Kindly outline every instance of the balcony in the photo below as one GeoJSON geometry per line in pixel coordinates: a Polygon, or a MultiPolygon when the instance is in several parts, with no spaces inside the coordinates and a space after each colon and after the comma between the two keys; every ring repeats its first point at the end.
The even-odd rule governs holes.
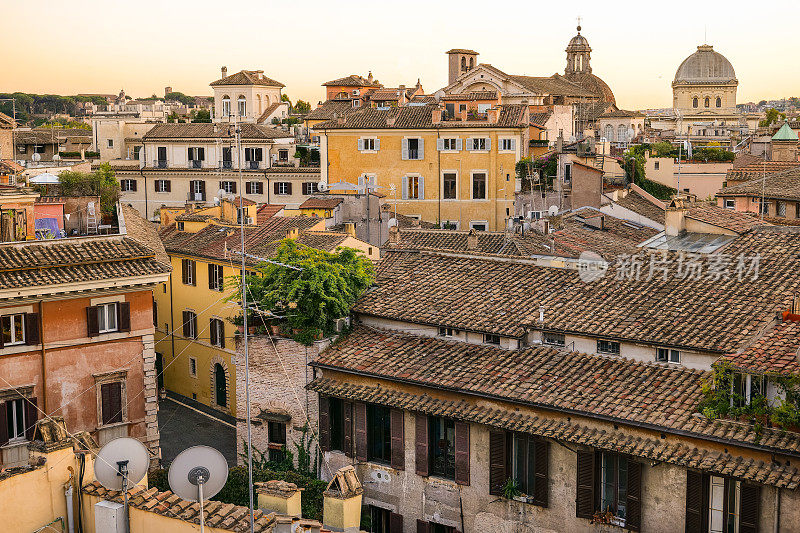
{"type": "Polygon", "coordinates": [[[221,169],[231,169],[233,168],[232,161],[228,160],[225,160],[221,162],[221,169]]]}
{"type": "Polygon", "coordinates": [[[163,159],[153,160],[153,167],[156,168],[167,168],[167,160],[163,159]]]}
{"type": "Polygon", "coordinates": [[[190,160],[190,168],[197,169],[203,168],[202,167],[203,160],[190,160]]]}
{"type": "Polygon", "coordinates": [[[260,161],[248,161],[247,164],[249,169],[254,170],[258,170],[260,167],[260,161]]]}

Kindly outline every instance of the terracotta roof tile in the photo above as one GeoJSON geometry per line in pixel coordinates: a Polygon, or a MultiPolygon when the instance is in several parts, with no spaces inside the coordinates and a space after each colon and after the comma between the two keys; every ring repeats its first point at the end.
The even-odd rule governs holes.
{"type": "Polygon", "coordinates": [[[712,203],[706,202],[692,205],[686,210],[685,217],[704,222],[715,226],[733,231],[741,234],[755,227],[765,225],[763,221],[759,220],[758,216],[752,213],[737,212],[731,209],[727,209],[712,203]]]}
{"type": "MultiPolygon", "coordinates": [[[[163,139],[214,139],[231,138],[233,134],[226,125],[207,123],[162,123],[154,125],[142,138],[144,142],[163,139]]],[[[292,133],[276,128],[254,124],[241,124],[243,140],[266,140],[270,139],[292,137],[292,133]]]]}
{"type": "Polygon", "coordinates": [[[439,106],[431,105],[419,105],[396,107],[385,109],[363,107],[345,115],[343,123],[333,120],[314,126],[315,130],[330,129],[398,129],[467,128],[520,128],[528,126],[523,122],[524,110],[525,106],[518,104],[502,105],[497,123],[493,123],[486,121],[447,121],[434,125],[432,119],[432,112],[439,106]]]}
{"type": "Polygon", "coordinates": [[[323,198],[311,197],[304,201],[299,207],[299,209],[333,209],[343,202],[343,198],[323,198]]]}
{"type": "Polygon", "coordinates": [[[790,169],[767,174],[765,179],[760,177],[725,187],[717,193],[717,197],[745,196],[759,197],[763,196],[770,201],[775,199],[796,201],[800,201],[800,169],[788,168],[790,169]]]}
{"type": "Polygon", "coordinates": [[[265,224],[268,219],[276,215],[284,209],[286,205],[276,204],[264,204],[258,208],[257,213],[257,224],[261,225],[265,224]]]}
{"type": "Polygon", "coordinates": [[[370,82],[367,78],[354,74],[341,78],[329,81],[322,84],[324,86],[342,86],[365,87],[382,87],[382,85],[375,80],[370,82]]]}
{"type": "Polygon", "coordinates": [[[665,206],[655,204],[647,198],[641,195],[636,190],[631,189],[625,197],[617,200],[617,204],[634,212],[652,221],[663,225],[665,222],[665,206]]]}
{"type": "Polygon", "coordinates": [[[797,356],[800,351],[800,322],[792,321],[786,321],[780,323],[751,345],[740,352],[725,355],[723,359],[729,361],[735,368],[749,372],[763,373],[800,374],[800,361],[797,356]]]}
{"type": "Polygon", "coordinates": [[[285,85],[275,80],[263,75],[262,71],[259,77],[259,71],[243,70],[215,81],[210,84],[212,86],[239,85],[257,85],[264,86],[285,87],[285,85]]]}
{"type": "Polygon", "coordinates": [[[746,164],[737,167],[736,164],[727,171],[726,178],[728,185],[733,185],[739,182],[762,178],[766,174],[768,176],[775,173],[789,170],[796,167],[800,167],[800,161],[796,162],[788,161],[766,161],[756,156],[751,156],[755,160],[747,159],[742,162],[746,164]]]}

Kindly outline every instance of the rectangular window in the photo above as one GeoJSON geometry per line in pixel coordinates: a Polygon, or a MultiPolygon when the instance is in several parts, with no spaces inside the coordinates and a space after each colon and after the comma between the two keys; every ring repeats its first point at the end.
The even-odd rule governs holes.
{"type": "Polygon", "coordinates": [[[369,533],[393,533],[390,528],[390,516],[391,512],[389,510],[371,505],[369,507],[369,514],[370,522],[369,533]]]}
{"type": "Polygon", "coordinates": [[[208,268],[209,280],[209,289],[217,291],[222,291],[224,287],[223,267],[221,265],[213,264],[209,264],[208,268]]]}
{"type": "Polygon", "coordinates": [[[246,194],[263,194],[263,182],[246,182],[246,194]]]}
{"type": "Polygon", "coordinates": [[[120,187],[122,192],[135,192],[137,189],[136,185],[136,180],[130,179],[124,179],[120,181],[120,187]]]}
{"type": "Polygon", "coordinates": [[[654,161],[654,170],[659,170],[660,168],[660,162],[656,161],[655,163],[654,161]]]}
{"type": "Polygon", "coordinates": [[[500,337],[499,335],[491,334],[484,334],[483,339],[484,344],[500,345],[500,337]]]}
{"type": "Polygon", "coordinates": [[[536,446],[536,442],[534,438],[528,435],[520,433],[514,433],[512,441],[512,452],[511,461],[513,479],[517,481],[518,489],[524,494],[532,496],[535,492],[534,488],[536,475],[536,458],[535,454],[536,446]]]}
{"type": "Polygon", "coordinates": [[[429,456],[430,474],[453,480],[455,479],[455,422],[451,419],[432,416],[428,416],[428,422],[429,442],[428,446],[429,450],[429,456]]]}
{"type": "Polygon", "coordinates": [[[157,147],[157,159],[154,165],[158,168],[167,168],[167,147],[161,146],[163,147],[157,147]]]}
{"type": "Polygon", "coordinates": [[[447,172],[443,174],[443,199],[457,199],[457,173],[447,173],[447,172]]]}
{"type": "Polygon", "coordinates": [[[184,231],[185,229],[185,225],[183,221],[177,221],[176,224],[177,230],[180,231],[184,231]]]}
{"type": "Polygon", "coordinates": [[[489,138],[472,138],[472,151],[487,151],[490,144],[489,138]]]}
{"type": "Polygon", "coordinates": [[[107,147],[109,148],[113,148],[114,146],[114,144],[113,139],[108,139],[107,142],[107,147]]]}
{"type": "Polygon", "coordinates": [[[422,141],[419,139],[413,138],[415,139],[407,139],[407,147],[408,145],[407,154],[407,159],[412,160],[417,160],[422,159],[422,152],[421,147],[422,141]]]}
{"type": "Polygon", "coordinates": [[[236,185],[234,181],[220,181],[220,188],[228,194],[232,194],[236,193],[236,185]]]}
{"type": "Polygon", "coordinates": [[[204,147],[188,147],[188,159],[192,168],[202,168],[202,162],[205,158],[204,153],[204,147]]]}
{"type": "Polygon", "coordinates": [[[182,259],[182,280],[183,284],[188,285],[196,285],[196,263],[194,260],[186,259],[182,259]]]}
{"type": "Polygon", "coordinates": [[[274,190],[275,194],[282,195],[291,195],[291,184],[288,182],[274,182],[274,190]]]}
{"type": "Polygon", "coordinates": [[[8,435],[8,439],[12,441],[24,439],[26,427],[25,420],[25,398],[16,398],[5,402],[6,416],[8,435]]]}
{"type": "Polygon", "coordinates": [[[616,341],[604,340],[597,340],[597,352],[603,354],[607,354],[620,355],[620,343],[616,341]]]}
{"type": "Polygon", "coordinates": [[[624,525],[626,516],[628,480],[628,462],[627,457],[609,452],[600,452],[600,501],[601,511],[610,512],[617,518],[616,525],[624,525]]]}
{"type": "Polygon", "coordinates": [[[2,326],[2,346],[16,345],[25,343],[25,314],[14,314],[0,317],[0,323],[2,326]]]}
{"type": "Polygon", "coordinates": [[[446,327],[439,327],[438,330],[438,335],[444,337],[452,337],[455,335],[456,331],[454,328],[446,327]]]}
{"type": "MultiPolygon", "coordinates": [[[[724,203],[724,207],[727,209],[735,209],[736,204],[735,203],[735,199],[725,199],[724,203]]],[[[799,208],[800,208],[800,204],[797,204],[799,208]]]]}
{"type": "Polygon", "coordinates": [[[779,217],[786,217],[786,202],[782,201],[777,201],[776,204],[776,216],[779,217]]]}
{"type": "Polygon", "coordinates": [[[105,383],[101,384],[100,388],[102,424],[105,425],[122,422],[123,418],[122,382],[118,381],[117,382],[105,383]]]}
{"type": "Polygon", "coordinates": [[[486,173],[472,173],[472,199],[486,199],[486,173]]]}
{"type": "Polygon", "coordinates": [[[344,451],[344,409],[342,400],[338,398],[329,398],[330,435],[330,449],[333,450],[344,451]]]}
{"type": "Polygon", "coordinates": [[[314,182],[302,182],[302,195],[310,195],[315,194],[318,190],[318,183],[314,182]]]}
{"type": "Polygon", "coordinates": [[[487,223],[484,221],[471,221],[469,225],[471,229],[473,229],[477,231],[486,231],[487,229],[487,223]]]}
{"type": "Polygon", "coordinates": [[[118,306],[116,302],[114,303],[101,304],[97,306],[98,314],[98,333],[106,333],[118,331],[118,317],[117,310],[118,306]]]}
{"type": "Polygon", "coordinates": [[[246,167],[252,169],[259,169],[261,162],[263,159],[263,148],[251,148],[245,148],[245,160],[247,164],[246,167]]]}
{"type": "Polygon", "coordinates": [[[708,533],[721,533],[738,532],[740,523],[739,519],[741,499],[741,486],[740,481],[716,476],[709,476],[708,513],[708,533]]]}
{"type": "Polygon", "coordinates": [[[442,146],[444,151],[458,151],[458,144],[459,138],[443,138],[442,141],[442,146]]]}
{"type": "Polygon", "coordinates": [[[362,144],[361,151],[375,151],[377,143],[376,144],[377,139],[373,138],[364,138],[360,140],[362,144]]]}
{"type": "Polygon", "coordinates": [[[383,462],[387,464],[391,462],[391,429],[390,408],[378,405],[369,404],[366,406],[367,418],[367,459],[371,461],[383,462]]]}
{"type": "Polygon", "coordinates": [[[140,154],[142,150],[142,146],[135,146],[134,145],[132,154],[134,160],[140,160],[140,154]]]}
{"type": "Polygon", "coordinates": [[[565,336],[562,334],[547,332],[542,332],[542,340],[543,344],[552,346],[561,347],[565,347],[565,336]]]}
{"type": "Polygon", "coordinates": [[[499,149],[502,151],[515,151],[515,139],[511,139],[503,138],[505,139],[500,139],[499,143],[500,145],[499,149]]]}
{"type": "Polygon", "coordinates": [[[192,377],[197,377],[197,360],[193,357],[189,357],[189,375],[192,377]]]}
{"type": "Polygon", "coordinates": [[[420,176],[407,176],[407,193],[406,198],[411,199],[420,199],[420,176]]]}
{"type": "Polygon", "coordinates": [[[183,311],[183,333],[184,337],[188,338],[197,339],[197,318],[196,314],[192,311],[183,311]]]}
{"type": "Polygon", "coordinates": [[[572,171],[572,164],[567,162],[564,166],[564,180],[563,180],[565,184],[569,184],[571,183],[572,171]]]}
{"type": "Polygon", "coordinates": [[[759,213],[765,215],[769,215],[769,203],[771,203],[767,200],[763,200],[765,201],[759,201],[759,213]]]}
{"type": "Polygon", "coordinates": [[[225,335],[224,322],[220,319],[214,318],[210,320],[210,343],[215,346],[223,348],[225,347],[225,335]]]}
{"type": "Polygon", "coordinates": [[[278,161],[283,163],[288,162],[288,150],[286,149],[279,149],[278,152],[278,161]]]}
{"type": "Polygon", "coordinates": [[[287,441],[286,432],[286,424],[282,422],[272,421],[268,421],[268,460],[274,462],[283,462],[286,458],[286,452],[285,450],[287,441]]]}
{"type": "Polygon", "coordinates": [[[666,348],[657,348],[656,361],[663,362],[680,363],[680,351],[678,350],[666,348]]]}
{"type": "Polygon", "coordinates": [[[158,192],[170,192],[171,189],[169,180],[155,180],[155,191],[158,192]]]}

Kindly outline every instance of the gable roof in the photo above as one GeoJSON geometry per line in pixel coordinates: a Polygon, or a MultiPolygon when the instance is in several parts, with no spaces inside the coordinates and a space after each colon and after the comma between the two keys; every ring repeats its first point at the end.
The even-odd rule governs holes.
{"type": "Polygon", "coordinates": [[[270,218],[271,218],[285,208],[285,205],[277,204],[264,204],[257,209],[257,225],[263,225],[270,218]]]}
{"type": "Polygon", "coordinates": [[[283,88],[285,85],[275,80],[263,75],[263,71],[257,71],[243,70],[212,82],[210,86],[245,85],[271,86],[283,88]]]}
{"type": "Polygon", "coordinates": [[[640,215],[654,222],[665,225],[665,206],[654,204],[651,200],[641,194],[632,187],[623,198],[619,198],[615,203],[640,215]]]}
{"type": "Polygon", "coordinates": [[[762,179],[755,179],[722,188],[717,194],[718,197],[741,196],[764,197],[768,199],[790,200],[795,201],[800,200],[800,168],[797,168],[769,175],[762,179]]]}
{"type": "MultiPolygon", "coordinates": [[[[729,182],[735,181],[739,182],[759,178],[780,172],[783,172],[800,166],[800,162],[796,161],[764,161],[757,157],[756,160],[740,166],[735,166],[727,171],[726,176],[726,181],[729,182]]],[[[728,183],[730,186],[735,184],[728,183]]]]}
{"type": "Polygon", "coordinates": [[[371,81],[359,75],[351,74],[351,75],[341,78],[329,81],[322,84],[324,86],[340,86],[363,87],[382,87],[382,85],[375,80],[371,81]]]}
{"type": "Polygon", "coordinates": [[[259,118],[255,121],[259,124],[263,122],[271,115],[280,107],[286,103],[282,102],[275,102],[266,108],[259,118]]]}
{"type": "Polygon", "coordinates": [[[306,115],[305,120],[330,120],[334,118],[334,115],[339,116],[343,116],[347,113],[356,111],[359,108],[354,108],[350,99],[342,100],[331,99],[323,103],[306,115]]]}
{"type": "Polygon", "coordinates": [[[710,202],[703,202],[694,204],[686,210],[685,217],[739,233],[744,233],[758,226],[769,225],[759,219],[757,215],[753,213],[740,212],[722,207],[710,202]]]}

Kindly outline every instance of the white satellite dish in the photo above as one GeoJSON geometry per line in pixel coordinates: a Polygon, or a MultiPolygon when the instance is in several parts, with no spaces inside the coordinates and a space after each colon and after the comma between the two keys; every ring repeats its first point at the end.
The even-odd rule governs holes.
{"type": "Polygon", "coordinates": [[[555,216],[557,215],[559,210],[557,206],[555,205],[553,205],[548,208],[548,215],[551,216],[555,216]]]}
{"type": "Polygon", "coordinates": [[[40,161],[41,159],[41,154],[37,153],[34,153],[32,156],[32,160],[36,162],[40,161]]]}
{"type": "Polygon", "coordinates": [[[52,158],[53,161],[57,161],[61,159],[61,156],[56,153],[56,154],[53,155],[52,158]]]}
{"type": "Polygon", "coordinates": [[[396,218],[390,218],[387,224],[389,228],[390,228],[394,227],[398,225],[398,222],[396,218]]]}
{"type": "Polygon", "coordinates": [[[322,181],[320,181],[317,185],[317,190],[321,192],[324,192],[328,190],[328,186],[326,182],[322,181]]]}
{"type": "Polygon", "coordinates": [[[145,446],[138,440],[128,437],[115,439],[106,444],[98,453],[94,463],[95,478],[108,490],[114,490],[123,492],[124,504],[125,522],[128,523],[128,489],[143,479],[149,466],[149,453],[145,446]]]}
{"type": "Polygon", "coordinates": [[[226,192],[225,190],[220,188],[217,192],[217,197],[220,198],[225,198],[226,194],[226,192]]]}
{"type": "Polygon", "coordinates": [[[212,497],[218,493],[224,486],[227,480],[228,472],[228,464],[223,455],[216,449],[206,446],[193,446],[180,453],[171,464],[168,473],[168,479],[171,490],[180,497],[187,500],[200,502],[200,520],[201,532],[204,532],[204,516],[203,505],[204,499],[212,497]]]}
{"type": "Polygon", "coordinates": [[[220,201],[218,197],[214,196],[216,197],[213,197],[213,205],[218,206],[220,201]]]}

